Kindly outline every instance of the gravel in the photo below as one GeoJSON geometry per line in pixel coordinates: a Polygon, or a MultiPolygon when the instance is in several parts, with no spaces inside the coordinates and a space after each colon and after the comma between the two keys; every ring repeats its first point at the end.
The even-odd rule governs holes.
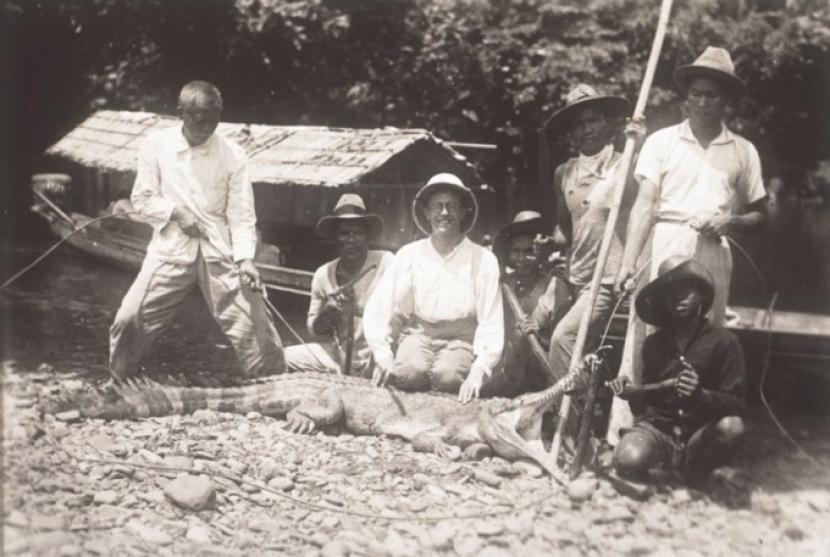
{"type": "Polygon", "coordinates": [[[38,389],[61,391],[60,375],[39,378],[38,384],[4,366],[4,555],[239,555],[258,554],[343,556],[348,555],[416,556],[425,554],[493,557],[540,554],[825,555],[830,543],[827,517],[830,512],[830,429],[809,448],[825,467],[819,471],[798,457],[768,428],[757,443],[747,443],[739,463],[750,478],[750,507],[735,510],[703,492],[680,486],[661,486],[643,503],[620,494],[605,478],[586,475],[564,489],[529,462],[508,463],[494,456],[478,461],[449,462],[431,454],[415,453],[407,443],[389,438],[318,434],[307,437],[284,432],[281,421],[257,415],[247,417],[202,410],[190,416],[133,421],[59,420],[47,414],[41,422],[36,405],[15,405],[17,399],[29,400],[38,389]],[[185,473],[188,468],[218,472],[259,485],[254,489],[225,478],[185,473]],[[130,466],[131,462],[183,468],[168,473],[130,466]],[[75,457],[117,459],[118,465],[79,461],[75,457]],[[32,427],[45,433],[31,438],[32,427]],[[404,520],[386,520],[382,517],[408,517],[404,520]]]}

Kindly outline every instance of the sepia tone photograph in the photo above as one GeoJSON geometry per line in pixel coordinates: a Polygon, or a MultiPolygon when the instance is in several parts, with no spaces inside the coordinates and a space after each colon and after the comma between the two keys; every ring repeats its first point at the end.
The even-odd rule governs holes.
{"type": "Polygon", "coordinates": [[[2,555],[52,557],[129,555],[403,557],[830,555],[830,2],[826,0],[0,0],[0,396],[2,555]]]}

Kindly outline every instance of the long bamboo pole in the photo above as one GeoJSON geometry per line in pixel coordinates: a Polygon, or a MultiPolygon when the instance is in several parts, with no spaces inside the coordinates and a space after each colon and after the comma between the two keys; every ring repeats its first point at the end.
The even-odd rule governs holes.
{"type": "MultiPolygon", "coordinates": [[[[633,160],[636,138],[628,136],[626,140],[621,160],[620,170],[617,174],[612,201],[589,291],[590,302],[588,310],[581,317],[570,365],[569,373],[574,372],[582,363],[587,334],[608,257],[611,241],[616,228],[622,198],[633,160]]],[[[652,83],[667,27],[672,4],[672,0],[662,0],[661,8],[653,43],[633,115],[634,119],[642,118],[652,83]]],[[[552,462],[557,464],[562,441],[562,437],[570,411],[570,397],[566,395],[560,408],[559,418],[551,449],[552,462]]]]}

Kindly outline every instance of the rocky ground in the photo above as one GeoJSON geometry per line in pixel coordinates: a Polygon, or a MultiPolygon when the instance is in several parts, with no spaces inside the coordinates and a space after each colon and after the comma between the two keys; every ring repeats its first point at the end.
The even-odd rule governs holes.
{"type": "Polygon", "coordinates": [[[129,422],[76,421],[71,414],[38,418],[37,393],[54,395],[89,388],[86,380],[56,375],[45,365],[37,372],[6,361],[3,372],[4,555],[348,555],[395,556],[428,555],[489,556],[566,554],[583,555],[830,555],[830,425],[826,420],[795,431],[799,441],[820,463],[816,467],[786,443],[768,422],[757,419],[753,439],[738,458],[739,477],[730,482],[744,490],[728,499],[719,490],[696,491],[669,482],[659,484],[650,499],[642,502],[619,494],[607,480],[587,475],[568,489],[560,486],[529,463],[509,463],[494,456],[475,462],[450,462],[433,455],[412,452],[410,445],[395,439],[323,434],[304,436],[285,433],[280,421],[254,414],[241,416],[199,411],[195,415],[129,422]],[[743,503],[744,508],[729,508],[725,503],[743,503]]]}

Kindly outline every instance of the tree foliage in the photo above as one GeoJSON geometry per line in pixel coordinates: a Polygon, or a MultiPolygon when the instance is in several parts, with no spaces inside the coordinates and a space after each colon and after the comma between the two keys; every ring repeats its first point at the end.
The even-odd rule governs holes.
{"type": "MultiPolygon", "coordinates": [[[[482,162],[490,183],[528,186],[535,182],[538,131],[545,118],[561,105],[568,88],[580,81],[592,83],[601,90],[635,99],[653,36],[659,4],[658,0],[160,0],[8,0],[3,8],[14,32],[13,73],[19,118],[28,133],[21,146],[36,154],[95,108],[142,109],[173,112],[177,88],[192,78],[216,81],[225,94],[228,119],[280,124],[422,127],[454,140],[497,143],[499,151],[482,162]]],[[[821,2],[678,0],[647,110],[652,130],[680,119],[680,103],[671,78],[673,67],[690,62],[709,44],[723,46],[731,50],[740,76],[747,81],[749,93],[732,114],[734,127],[758,144],[767,167],[779,172],[806,169],[830,155],[830,108],[830,12],[821,2]]],[[[563,158],[569,149],[566,138],[556,137],[552,147],[563,158]]]]}

